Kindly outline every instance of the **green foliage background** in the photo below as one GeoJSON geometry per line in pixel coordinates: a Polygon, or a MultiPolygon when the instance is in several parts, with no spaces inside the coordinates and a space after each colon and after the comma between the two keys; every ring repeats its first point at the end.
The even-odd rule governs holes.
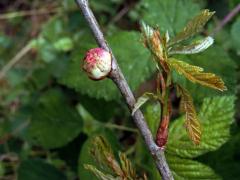
{"type": "MultiPolygon", "coordinates": [[[[15,0],[13,4],[6,1],[0,1],[0,65],[1,69],[29,42],[33,48],[0,80],[0,179],[8,177],[21,180],[97,179],[92,173],[83,168],[83,164],[88,163],[98,166],[90,154],[91,142],[95,136],[102,135],[109,141],[115,154],[120,151],[125,152],[140,176],[145,172],[149,179],[156,180],[160,178],[152,160],[145,147],[140,136],[137,132],[126,106],[114,84],[108,79],[97,82],[89,80],[81,68],[82,60],[87,49],[97,46],[85,21],[73,0],[66,0],[55,2],[48,0],[41,1],[15,0]],[[48,12],[57,8],[57,12],[22,17],[20,12],[25,11],[43,9],[48,12]],[[5,14],[12,11],[14,14],[5,14]]],[[[178,109],[178,100],[172,91],[173,108],[173,116],[170,128],[169,140],[166,150],[167,160],[174,175],[175,179],[240,179],[240,160],[239,91],[240,18],[238,14],[221,30],[214,34],[215,44],[206,51],[198,55],[185,56],[181,59],[188,61],[222,77],[229,91],[221,93],[193,84],[174,73],[174,80],[184,85],[191,93],[197,105],[198,114],[203,126],[203,137],[200,146],[194,146],[186,134],[181,114],[178,109]]],[[[192,0],[89,0],[92,8],[116,57],[131,88],[137,97],[147,90],[154,90],[154,66],[149,53],[143,46],[138,23],[141,19],[152,25],[157,25],[162,33],[168,30],[171,36],[180,31],[189,19],[205,8],[216,11],[216,15],[208,24],[200,36],[211,35],[220,22],[235,6],[239,5],[239,0],[200,1],[192,0]],[[123,16],[118,15],[127,10],[123,16]]],[[[159,119],[159,111],[157,104],[149,103],[142,108],[151,131],[155,134],[159,119]]]]}

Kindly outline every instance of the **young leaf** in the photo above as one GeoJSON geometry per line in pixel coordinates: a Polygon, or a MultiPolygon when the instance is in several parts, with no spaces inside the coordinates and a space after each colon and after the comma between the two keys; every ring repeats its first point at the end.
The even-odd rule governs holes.
{"type": "Polygon", "coordinates": [[[157,99],[158,97],[152,93],[146,92],[136,100],[138,101],[136,102],[132,111],[132,115],[144,104],[149,100],[152,99],[157,99]]]}
{"type": "Polygon", "coordinates": [[[195,158],[210,151],[214,151],[218,149],[225,143],[226,143],[230,136],[231,126],[234,120],[234,104],[235,96],[220,96],[222,97],[206,98],[204,99],[203,104],[197,116],[202,120],[201,124],[202,128],[202,132],[201,143],[197,146],[193,145],[191,141],[190,141],[186,132],[182,127],[184,123],[184,118],[180,118],[175,121],[170,125],[169,132],[169,141],[167,145],[167,150],[166,148],[167,153],[176,155],[177,156],[185,158],[195,158]]]}
{"type": "Polygon", "coordinates": [[[91,152],[101,169],[102,170],[111,174],[107,174],[101,171],[94,166],[87,164],[84,165],[85,169],[87,169],[91,171],[98,177],[103,180],[118,180],[122,179],[127,180],[139,180],[142,178],[138,178],[135,170],[132,165],[132,164],[127,158],[125,154],[121,153],[119,153],[119,157],[120,163],[117,161],[114,155],[110,146],[106,140],[103,136],[97,136],[94,140],[94,147],[93,147],[91,152]]]}
{"type": "Polygon", "coordinates": [[[161,39],[160,33],[158,29],[155,29],[142,22],[142,29],[144,41],[145,46],[148,48],[154,57],[157,64],[161,63],[160,64],[161,66],[165,71],[169,71],[169,69],[168,65],[165,60],[166,58],[166,44],[168,37],[162,38],[161,39]]]}
{"type": "Polygon", "coordinates": [[[131,177],[132,180],[137,179],[136,173],[133,167],[131,162],[129,161],[124,153],[119,153],[120,163],[121,161],[121,167],[124,174],[128,175],[129,179],[131,177]]]}
{"type": "Polygon", "coordinates": [[[178,43],[189,38],[193,36],[202,30],[202,29],[207,22],[213,15],[216,12],[210,12],[210,11],[206,9],[207,10],[203,10],[200,14],[195,17],[190,21],[189,22],[183,30],[183,31],[177,34],[170,42],[171,45],[174,44],[178,43]]]}
{"type": "Polygon", "coordinates": [[[191,55],[184,56],[184,62],[190,63],[192,65],[203,67],[205,72],[210,72],[216,74],[224,80],[225,86],[226,86],[228,90],[223,92],[210,88],[206,88],[205,86],[200,86],[193,83],[187,79],[183,76],[176,72],[173,73],[173,81],[178,84],[182,85],[186,89],[193,95],[194,94],[193,98],[195,103],[201,103],[203,99],[207,97],[211,97],[234,94],[236,91],[236,67],[237,67],[235,63],[224,50],[223,48],[217,45],[212,46],[214,47],[209,48],[203,53],[202,53],[191,55]]]}
{"type": "Polygon", "coordinates": [[[186,113],[185,118],[186,119],[185,123],[187,130],[188,133],[191,139],[195,144],[199,144],[200,143],[201,135],[201,130],[200,123],[197,116],[197,113],[196,113],[192,98],[188,91],[180,86],[178,86],[178,90],[181,97],[181,106],[182,110],[186,113]]]}
{"type": "Polygon", "coordinates": [[[196,83],[195,82],[208,87],[222,91],[227,90],[222,79],[214,74],[210,73],[205,73],[203,72],[203,68],[196,66],[191,65],[187,63],[173,58],[169,58],[168,64],[169,63],[171,67],[175,68],[176,70],[179,74],[183,74],[186,78],[194,83],[196,83]]]}
{"type": "Polygon", "coordinates": [[[190,45],[186,46],[175,47],[171,48],[168,54],[170,55],[177,54],[195,54],[201,52],[205,50],[213,44],[214,40],[212,37],[209,36],[205,38],[200,41],[190,45]]]}
{"type": "Polygon", "coordinates": [[[95,167],[91,165],[87,164],[86,165],[85,163],[84,168],[94,173],[95,176],[102,180],[116,180],[119,178],[114,178],[112,175],[108,174],[106,174],[102,172],[95,167]]]}
{"type": "Polygon", "coordinates": [[[100,164],[107,165],[115,174],[119,176],[123,176],[123,172],[122,172],[121,168],[116,160],[112,150],[109,143],[107,141],[103,136],[97,136],[94,140],[94,146],[92,149],[92,153],[97,160],[100,164]]]}

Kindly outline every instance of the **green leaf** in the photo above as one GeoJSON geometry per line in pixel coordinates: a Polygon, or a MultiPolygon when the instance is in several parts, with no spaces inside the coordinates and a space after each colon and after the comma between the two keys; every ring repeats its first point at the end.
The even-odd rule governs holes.
{"type": "Polygon", "coordinates": [[[132,115],[144,104],[149,100],[153,99],[157,99],[158,97],[154,94],[149,92],[145,92],[143,95],[138,98],[136,103],[135,103],[132,111],[132,115]]]}
{"type": "Polygon", "coordinates": [[[18,169],[18,178],[16,179],[23,180],[61,180],[65,180],[67,179],[63,173],[51,165],[47,163],[42,160],[34,159],[31,159],[21,162],[20,166],[18,169]]]}
{"type": "Polygon", "coordinates": [[[175,44],[187,39],[193,36],[201,31],[207,22],[213,15],[216,12],[209,12],[209,10],[203,10],[202,12],[195,17],[190,21],[188,23],[185,28],[184,28],[182,32],[178,33],[174,38],[170,40],[170,44],[175,44]]]}
{"type": "Polygon", "coordinates": [[[197,146],[193,145],[189,139],[187,134],[183,127],[184,122],[184,118],[177,119],[170,125],[169,134],[169,141],[167,145],[167,153],[177,155],[184,158],[193,158],[203,154],[207,152],[216,150],[221,146],[229,139],[230,135],[230,127],[234,119],[234,102],[235,96],[222,96],[224,97],[205,98],[202,106],[199,112],[198,116],[201,121],[202,129],[202,136],[200,144],[197,146]]]}
{"type": "Polygon", "coordinates": [[[222,79],[214,74],[211,73],[207,73],[203,72],[203,68],[196,66],[191,65],[183,61],[180,61],[178,60],[170,57],[168,62],[172,68],[173,68],[180,74],[184,75],[186,78],[194,83],[198,83],[204,86],[205,86],[222,91],[227,90],[222,79]]]}
{"type": "Polygon", "coordinates": [[[177,57],[180,59],[185,59],[183,60],[192,65],[193,65],[201,67],[207,72],[211,72],[221,77],[225,84],[228,90],[223,92],[217,91],[214,89],[207,88],[198,84],[194,84],[183,77],[183,76],[176,73],[173,73],[173,78],[174,82],[180,84],[186,89],[190,92],[195,102],[201,103],[204,98],[207,97],[212,97],[222,95],[231,95],[236,93],[236,76],[237,78],[236,69],[236,65],[232,59],[231,59],[223,48],[217,45],[215,45],[200,54],[181,56],[177,57]]]}
{"type": "Polygon", "coordinates": [[[28,132],[28,136],[33,140],[33,142],[46,148],[55,148],[63,146],[74,139],[81,131],[83,126],[82,121],[79,115],[75,109],[68,104],[61,91],[52,89],[48,91],[41,96],[37,105],[34,109],[30,125],[28,132]]]}
{"type": "Polygon", "coordinates": [[[166,0],[141,0],[140,4],[140,8],[142,16],[141,19],[152,26],[156,26],[156,25],[160,28],[161,32],[165,32],[168,30],[170,34],[170,35],[174,35],[175,33],[180,31],[185,25],[189,19],[195,15],[196,15],[196,12],[199,12],[200,8],[197,3],[193,3],[193,1],[183,0],[170,0],[172,1],[166,0]]]}
{"type": "MultiPolygon", "coordinates": [[[[153,71],[153,63],[150,59],[150,55],[141,43],[140,40],[140,34],[136,32],[119,32],[108,38],[109,43],[113,50],[113,52],[118,61],[119,64],[132,90],[134,90],[143,82],[150,76],[153,71]]],[[[88,78],[86,74],[81,67],[83,57],[86,50],[95,46],[94,43],[90,43],[82,37],[79,39],[84,42],[80,48],[79,47],[79,52],[75,52],[72,59],[67,68],[67,72],[63,76],[60,81],[67,86],[75,89],[83,94],[86,94],[92,97],[99,98],[103,98],[106,100],[116,100],[120,98],[120,94],[114,84],[110,79],[106,79],[99,81],[93,81],[88,78]]]]}
{"type": "Polygon", "coordinates": [[[194,43],[190,45],[184,46],[174,47],[170,49],[169,54],[169,55],[178,54],[194,54],[199,53],[205,50],[211,46],[213,44],[214,40],[212,37],[209,36],[205,38],[194,43]]]}
{"type": "Polygon", "coordinates": [[[180,158],[176,156],[168,155],[167,153],[167,160],[171,169],[175,180],[187,180],[185,179],[194,180],[201,180],[205,179],[212,180],[220,180],[221,178],[209,167],[208,166],[196,161],[185,159],[180,158]]]}

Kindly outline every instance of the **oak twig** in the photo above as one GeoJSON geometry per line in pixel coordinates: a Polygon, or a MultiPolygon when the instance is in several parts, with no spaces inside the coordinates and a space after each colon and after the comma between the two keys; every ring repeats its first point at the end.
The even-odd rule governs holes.
{"type": "MultiPolygon", "coordinates": [[[[132,92],[126,80],[119,67],[116,59],[113,54],[111,49],[108,45],[105,39],[101,30],[100,29],[95,17],[88,4],[88,0],[76,0],[76,2],[80,8],[85,18],[88,23],[97,42],[100,47],[104,49],[109,51],[112,55],[112,70],[109,76],[109,77],[116,85],[120,91],[126,102],[131,112],[133,109],[134,105],[136,101],[132,92]]],[[[144,140],[146,145],[153,157],[155,161],[157,168],[161,175],[163,180],[173,180],[173,177],[166,161],[163,149],[159,148],[155,143],[153,139],[153,137],[146,123],[143,115],[141,111],[137,110],[133,115],[133,119],[141,134],[144,140]]]]}

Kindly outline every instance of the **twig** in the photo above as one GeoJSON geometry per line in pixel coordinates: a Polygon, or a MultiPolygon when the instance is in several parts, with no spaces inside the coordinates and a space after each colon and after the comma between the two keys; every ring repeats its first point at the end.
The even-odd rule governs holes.
{"type": "Polygon", "coordinates": [[[130,7],[129,6],[125,6],[124,8],[120,10],[120,11],[117,15],[112,18],[112,21],[111,19],[109,24],[114,23],[116,23],[118,21],[129,11],[130,7]]]}
{"type": "Polygon", "coordinates": [[[6,19],[10,19],[20,17],[22,17],[36,15],[43,15],[53,13],[59,12],[62,9],[58,8],[57,8],[50,10],[44,8],[44,9],[33,10],[25,11],[21,11],[9,12],[4,14],[0,14],[0,20],[6,19]]]}
{"type": "Polygon", "coordinates": [[[236,16],[240,11],[240,2],[235,8],[230,11],[231,12],[227,14],[219,24],[213,31],[212,35],[214,35],[218,33],[228,22],[232,20],[232,18],[236,16]]]}
{"type": "MultiPolygon", "coordinates": [[[[136,101],[132,92],[119,67],[117,63],[117,61],[113,54],[111,49],[108,45],[105,39],[101,30],[100,29],[95,17],[88,4],[88,0],[76,0],[76,2],[80,8],[83,14],[91,29],[94,36],[99,46],[104,49],[109,51],[112,55],[113,62],[112,63],[112,70],[110,75],[109,76],[113,81],[119,89],[127,104],[131,112],[133,109],[134,105],[136,101]]],[[[161,175],[163,180],[173,180],[173,177],[166,161],[163,149],[160,149],[155,143],[153,139],[153,137],[146,123],[143,115],[141,111],[137,110],[133,115],[133,119],[140,132],[144,139],[146,145],[155,160],[156,165],[161,175]]]]}
{"type": "Polygon", "coordinates": [[[137,129],[132,128],[124,126],[113,124],[109,123],[106,123],[105,125],[104,123],[104,127],[112,129],[122,130],[123,131],[127,131],[135,133],[138,133],[137,129]]]}
{"type": "Polygon", "coordinates": [[[3,77],[4,79],[4,77],[9,70],[19,61],[21,60],[21,58],[31,50],[31,42],[30,42],[22,48],[8,63],[4,66],[0,72],[0,81],[3,77]]]}

